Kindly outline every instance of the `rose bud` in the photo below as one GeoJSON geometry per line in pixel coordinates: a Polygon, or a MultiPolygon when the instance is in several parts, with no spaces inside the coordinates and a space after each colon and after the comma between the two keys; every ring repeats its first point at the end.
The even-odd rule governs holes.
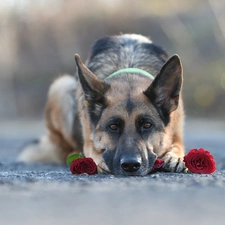
{"type": "Polygon", "coordinates": [[[188,169],[190,172],[194,173],[209,174],[213,173],[216,169],[216,164],[212,155],[211,155],[209,151],[206,151],[202,148],[198,149],[200,150],[194,149],[190,150],[188,154],[185,156],[184,157],[184,161],[185,165],[188,169]]]}
{"type": "Polygon", "coordinates": [[[97,172],[97,166],[93,160],[92,158],[78,158],[73,161],[72,162],[70,166],[70,171],[71,169],[72,174],[81,174],[86,173],[90,175],[96,174],[97,172]]]}

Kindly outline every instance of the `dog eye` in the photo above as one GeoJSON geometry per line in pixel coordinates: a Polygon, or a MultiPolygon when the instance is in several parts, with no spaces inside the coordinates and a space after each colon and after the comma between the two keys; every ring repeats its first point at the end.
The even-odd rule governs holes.
{"type": "Polygon", "coordinates": [[[118,126],[114,124],[111,124],[109,127],[110,129],[114,131],[118,130],[118,126]]]}
{"type": "Polygon", "coordinates": [[[143,126],[144,129],[150,129],[152,126],[152,124],[150,123],[145,123],[143,126]]]}

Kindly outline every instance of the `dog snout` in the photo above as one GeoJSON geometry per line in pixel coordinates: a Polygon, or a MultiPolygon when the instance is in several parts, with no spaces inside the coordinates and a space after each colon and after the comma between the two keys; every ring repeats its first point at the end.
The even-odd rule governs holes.
{"type": "Polygon", "coordinates": [[[121,159],[120,164],[123,171],[127,173],[133,173],[138,171],[141,167],[141,158],[137,157],[125,157],[121,159]]]}

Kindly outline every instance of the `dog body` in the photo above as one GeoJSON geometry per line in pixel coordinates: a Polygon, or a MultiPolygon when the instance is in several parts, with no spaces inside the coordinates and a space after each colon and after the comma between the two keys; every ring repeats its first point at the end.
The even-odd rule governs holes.
{"type": "Polygon", "coordinates": [[[61,76],[51,85],[45,111],[48,134],[42,137],[39,142],[27,146],[20,156],[20,161],[37,161],[63,163],[68,155],[74,152],[78,153],[82,152],[87,157],[93,158],[97,165],[99,173],[112,173],[118,175],[145,175],[150,172],[157,157],[162,158],[165,162],[165,169],[169,171],[180,172],[184,170],[183,158],[184,154],[184,148],[182,138],[183,119],[184,115],[181,95],[182,81],[182,67],[179,57],[175,55],[168,60],[167,54],[159,47],[155,45],[147,38],[140,35],[126,34],[124,35],[106,37],[97,41],[94,45],[85,66],[77,54],[75,58],[78,69],[78,79],[68,75],[61,76]]]}

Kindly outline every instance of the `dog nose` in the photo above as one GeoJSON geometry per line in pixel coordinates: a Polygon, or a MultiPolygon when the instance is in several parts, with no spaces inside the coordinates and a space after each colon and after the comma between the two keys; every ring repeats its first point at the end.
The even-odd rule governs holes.
{"type": "Polygon", "coordinates": [[[127,158],[129,159],[121,159],[121,167],[123,170],[124,171],[130,173],[135,172],[139,170],[141,166],[141,160],[139,159],[130,158],[132,159],[127,158]]]}

